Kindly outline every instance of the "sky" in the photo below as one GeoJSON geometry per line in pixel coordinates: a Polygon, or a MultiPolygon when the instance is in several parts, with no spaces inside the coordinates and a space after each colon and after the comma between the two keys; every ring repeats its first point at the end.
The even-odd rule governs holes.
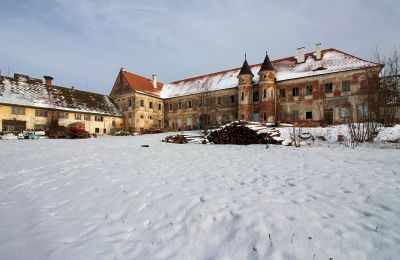
{"type": "Polygon", "coordinates": [[[16,72],[40,78],[44,75],[54,76],[53,84],[106,94],[110,92],[120,68],[150,78],[152,74],[157,74],[160,81],[165,83],[241,66],[246,52],[249,64],[262,63],[266,50],[272,60],[295,55],[297,47],[305,47],[307,52],[315,51],[315,43],[322,43],[322,49],[334,48],[368,60],[372,60],[376,47],[383,56],[389,56],[395,48],[400,51],[400,0],[305,0],[154,0],[150,1],[122,0],[0,0],[0,69],[2,75],[12,75],[16,72]]]}

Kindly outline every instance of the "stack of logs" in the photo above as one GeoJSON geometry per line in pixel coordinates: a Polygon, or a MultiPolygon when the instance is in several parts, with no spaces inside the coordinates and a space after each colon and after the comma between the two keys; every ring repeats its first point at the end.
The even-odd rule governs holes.
{"type": "Polygon", "coordinates": [[[221,129],[213,131],[207,136],[208,141],[215,144],[235,144],[239,145],[258,144],[282,144],[282,141],[274,138],[280,136],[279,132],[263,133],[257,133],[257,131],[251,129],[240,123],[233,123],[228,125],[221,129]]]}
{"type": "Polygon", "coordinates": [[[184,137],[186,136],[180,135],[179,134],[177,135],[164,137],[166,138],[162,141],[169,143],[186,144],[188,142],[186,138],[184,137]]]}

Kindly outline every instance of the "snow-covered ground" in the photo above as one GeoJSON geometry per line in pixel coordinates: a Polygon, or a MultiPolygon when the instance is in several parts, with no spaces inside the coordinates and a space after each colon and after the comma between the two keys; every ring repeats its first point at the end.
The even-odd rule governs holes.
{"type": "Polygon", "coordinates": [[[109,137],[81,140],[0,141],[0,259],[172,259],[400,259],[400,150],[369,147],[348,148],[336,144],[300,147],[270,146],[268,150],[262,145],[239,146],[227,145],[170,144],[159,142],[166,134],[129,137],[109,137]],[[144,149],[141,144],[150,144],[144,149]]]}

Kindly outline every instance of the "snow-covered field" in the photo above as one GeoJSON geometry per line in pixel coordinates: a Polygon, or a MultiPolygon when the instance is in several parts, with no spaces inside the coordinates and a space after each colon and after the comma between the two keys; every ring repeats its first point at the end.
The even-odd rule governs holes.
{"type": "Polygon", "coordinates": [[[188,144],[184,146],[159,142],[166,134],[129,137],[108,137],[84,140],[0,141],[0,259],[181,259],[400,259],[400,150],[368,147],[350,148],[335,144],[296,148],[292,147],[255,145],[245,146],[188,144]],[[142,148],[141,144],[149,144],[150,148],[142,148]]]}

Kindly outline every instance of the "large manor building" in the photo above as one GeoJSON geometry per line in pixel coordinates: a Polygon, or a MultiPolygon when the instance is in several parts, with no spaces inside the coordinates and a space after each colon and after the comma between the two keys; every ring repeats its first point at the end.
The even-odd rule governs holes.
{"type": "Polygon", "coordinates": [[[320,44],[316,44],[315,52],[305,53],[304,48],[298,48],[296,56],[271,61],[267,53],[263,62],[259,64],[249,65],[246,59],[241,67],[186,79],[164,84],[158,81],[156,74],[150,79],[120,69],[110,95],[125,117],[124,126],[128,131],[137,131],[150,128],[161,128],[169,130],[185,130],[201,128],[204,123],[211,125],[220,125],[237,120],[249,120],[263,122],[300,122],[308,125],[335,124],[344,123],[349,115],[358,114],[360,109],[366,112],[366,107],[359,108],[358,98],[363,87],[371,76],[378,77],[382,65],[370,62],[335,49],[320,50],[320,44]]]}
{"type": "Polygon", "coordinates": [[[314,52],[306,53],[304,48],[299,48],[294,56],[271,61],[267,53],[262,63],[249,65],[245,57],[242,67],[222,71],[168,83],[161,83],[154,74],[150,79],[121,69],[118,74],[109,96],[52,85],[52,77],[45,77],[44,81],[16,73],[13,78],[0,76],[0,131],[6,131],[32,129],[44,129],[50,117],[57,116],[62,126],[78,121],[85,122],[86,129],[91,133],[109,134],[121,129],[137,132],[143,129],[183,130],[198,129],[204,125],[215,126],[238,120],[249,120],[263,122],[300,122],[308,125],[337,124],[346,122],[347,117],[360,112],[358,99],[370,76],[379,77],[382,66],[332,48],[323,50],[318,43],[314,52]]]}

